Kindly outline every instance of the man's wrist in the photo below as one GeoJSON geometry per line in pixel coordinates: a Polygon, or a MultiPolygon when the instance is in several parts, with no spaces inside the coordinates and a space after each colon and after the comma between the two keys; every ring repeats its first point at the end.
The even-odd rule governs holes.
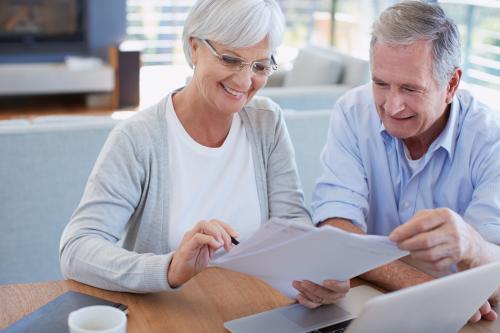
{"type": "Polygon", "coordinates": [[[458,270],[464,270],[481,265],[483,255],[484,251],[485,241],[477,231],[473,227],[468,225],[468,231],[469,238],[468,247],[463,257],[457,264],[458,270]]]}

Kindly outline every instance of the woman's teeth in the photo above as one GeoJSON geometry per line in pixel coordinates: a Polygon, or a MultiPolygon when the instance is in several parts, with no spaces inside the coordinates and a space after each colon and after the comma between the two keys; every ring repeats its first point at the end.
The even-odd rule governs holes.
{"type": "Polygon", "coordinates": [[[236,97],[241,97],[239,96],[243,95],[243,93],[230,88],[224,85],[222,85],[223,89],[230,94],[236,97]]]}

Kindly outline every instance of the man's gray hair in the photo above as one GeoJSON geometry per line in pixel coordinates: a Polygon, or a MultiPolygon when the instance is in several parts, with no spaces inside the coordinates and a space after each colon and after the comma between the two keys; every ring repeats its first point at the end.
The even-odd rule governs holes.
{"type": "Polygon", "coordinates": [[[268,36],[269,52],[273,53],[282,42],[284,31],[284,15],[275,0],[198,0],[191,9],[184,24],[183,39],[184,54],[189,65],[193,67],[191,51],[189,41],[191,37],[211,40],[230,47],[239,48],[255,45],[268,36]]]}
{"type": "Polygon", "coordinates": [[[446,16],[442,8],[435,4],[429,4],[418,1],[404,1],[390,7],[383,11],[378,20],[374,22],[370,48],[370,58],[373,62],[373,50],[376,42],[379,42],[391,45],[408,45],[421,40],[425,40],[432,43],[432,52],[433,62],[432,69],[434,78],[441,88],[448,83],[453,73],[460,67],[461,61],[461,49],[459,33],[458,29],[454,22],[446,16]]]}

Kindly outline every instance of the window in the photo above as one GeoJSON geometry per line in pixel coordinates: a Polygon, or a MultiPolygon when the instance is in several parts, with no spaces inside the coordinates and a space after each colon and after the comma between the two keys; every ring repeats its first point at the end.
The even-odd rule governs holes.
{"type": "Polygon", "coordinates": [[[461,34],[463,55],[462,63],[463,69],[463,81],[465,81],[465,86],[485,102],[490,105],[498,107],[497,97],[500,90],[500,1],[490,1],[478,0],[474,1],[445,0],[439,1],[445,11],[455,22],[458,26],[461,34]]]}
{"type": "Polygon", "coordinates": [[[128,0],[127,5],[127,39],[133,41],[139,42],[143,48],[142,60],[145,65],[167,65],[178,64],[184,61],[182,50],[182,32],[184,21],[190,8],[194,4],[195,0],[128,0]]]}
{"type": "MultiPolygon", "coordinates": [[[[127,40],[139,42],[143,48],[142,62],[146,65],[166,65],[185,64],[181,40],[184,21],[190,8],[196,0],[128,0],[127,5],[127,40]]],[[[287,26],[285,37],[285,44],[293,48],[300,47],[307,43],[330,45],[331,0],[278,0],[286,16],[287,26]]]]}

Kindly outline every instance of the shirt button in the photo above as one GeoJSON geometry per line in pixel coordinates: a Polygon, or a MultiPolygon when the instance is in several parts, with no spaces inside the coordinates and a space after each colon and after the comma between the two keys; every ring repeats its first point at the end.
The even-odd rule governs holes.
{"type": "Polygon", "coordinates": [[[403,208],[406,209],[410,208],[410,202],[409,201],[405,201],[403,204],[403,208]]]}

